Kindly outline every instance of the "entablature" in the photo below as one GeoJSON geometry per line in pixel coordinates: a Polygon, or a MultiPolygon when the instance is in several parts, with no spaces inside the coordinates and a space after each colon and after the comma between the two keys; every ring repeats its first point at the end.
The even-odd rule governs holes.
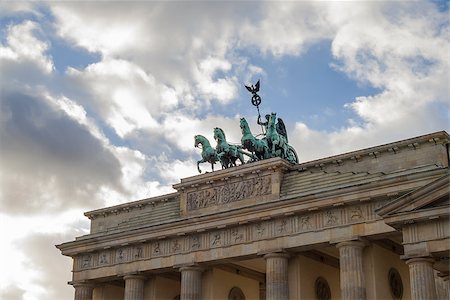
{"type": "Polygon", "coordinates": [[[386,203],[418,186],[422,186],[443,174],[446,170],[440,169],[416,174],[416,180],[411,180],[411,174],[406,178],[392,178],[385,180],[380,180],[360,186],[344,188],[315,194],[292,196],[276,199],[272,201],[251,206],[233,209],[228,211],[219,211],[209,212],[199,216],[185,216],[168,223],[143,227],[119,229],[115,232],[101,233],[96,233],[78,238],[76,241],[63,244],[59,246],[64,255],[72,256],[80,253],[96,251],[105,248],[144,242],[151,240],[188,235],[193,233],[210,231],[219,228],[228,228],[249,223],[255,223],[285,216],[307,214],[314,211],[323,212],[332,208],[344,208],[363,203],[386,203]]]}

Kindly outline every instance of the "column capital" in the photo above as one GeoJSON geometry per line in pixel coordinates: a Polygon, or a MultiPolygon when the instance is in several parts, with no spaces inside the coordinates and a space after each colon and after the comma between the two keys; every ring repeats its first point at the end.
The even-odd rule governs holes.
{"type": "Polygon", "coordinates": [[[139,274],[127,274],[123,276],[123,279],[126,280],[130,279],[145,280],[147,279],[147,277],[143,275],[139,274]]]}
{"type": "Polygon", "coordinates": [[[179,270],[180,272],[185,271],[197,271],[202,272],[205,270],[200,265],[196,264],[191,264],[189,265],[184,265],[179,267],[179,270]]]}
{"type": "Polygon", "coordinates": [[[263,258],[267,260],[269,258],[289,258],[290,256],[287,252],[281,251],[283,252],[272,252],[264,254],[263,258]]]}
{"type": "Polygon", "coordinates": [[[337,243],[336,246],[338,249],[342,247],[349,247],[347,246],[354,247],[363,248],[367,246],[367,243],[363,241],[359,240],[354,240],[350,241],[345,241],[337,243]]]}
{"type": "Polygon", "coordinates": [[[415,263],[425,263],[430,264],[432,265],[435,261],[435,259],[431,257],[413,257],[415,258],[410,258],[405,261],[405,262],[407,265],[415,263]]]}
{"type": "Polygon", "coordinates": [[[94,287],[94,284],[93,284],[89,282],[71,282],[73,283],[69,283],[74,287],[75,291],[74,298],[76,300],[92,300],[94,287]]]}
{"type": "Polygon", "coordinates": [[[75,288],[79,287],[94,288],[95,286],[95,284],[91,282],[82,281],[80,282],[69,282],[68,284],[73,286],[75,288]]]}

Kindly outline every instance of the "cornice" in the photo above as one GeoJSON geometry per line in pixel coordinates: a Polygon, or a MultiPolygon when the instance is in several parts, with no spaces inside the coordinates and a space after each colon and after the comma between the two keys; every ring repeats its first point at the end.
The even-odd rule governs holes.
{"type": "Polygon", "coordinates": [[[180,192],[190,189],[196,189],[202,186],[214,184],[216,182],[220,182],[227,181],[232,178],[243,178],[249,175],[254,174],[258,175],[267,171],[274,171],[278,170],[283,171],[291,169],[294,165],[278,157],[267,159],[260,161],[247,163],[233,168],[224,169],[209,173],[202,174],[181,179],[179,183],[173,185],[173,188],[180,192]]]}
{"type": "Polygon", "coordinates": [[[436,132],[416,137],[394,142],[376,146],[358,150],[310,161],[298,164],[293,168],[300,169],[321,168],[326,165],[337,164],[341,164],[345,161],[349,161],[360,160],[364,157],[376,157],[384,153],[388,153],[401,151],[402,149],[411,148],[415,149],[421,145],[426,143],[441,144],[448,144],[450,140],[450,136],[445,130],[436,132]]]}
{"type": "Polygon", "coordinates": [[[120,212],[125,211],[130,211],[134,209],[141,209],[145,206],[154,204],[158,202],[163,202],[168,201],[179,196],[179,195],[176,191],[175,193],[167,194],[160,196],[153,197],[135,201],[125,203],[113,206],[95,210],[89,211],[83,214],[91,220],[97,217],[120,213],[120,212]]]}
{"type": "MultiPolygon", "coordinates": [[[[447,170],[447,172],[445,175],[426,185],[418,188],[388,204],[378,209],[377,208],[377,213],[382,216],[386,217],[394,214],[401,213],[401,210],[409,207],[411,212],[414,203],[415,203],[425,196],[431,194],[435,194],[439,191],[447,192],[448,194],[449,186],[450,175],[447,170]]],[[[420,206],[414,208],[419,210],[420,206]]]]}

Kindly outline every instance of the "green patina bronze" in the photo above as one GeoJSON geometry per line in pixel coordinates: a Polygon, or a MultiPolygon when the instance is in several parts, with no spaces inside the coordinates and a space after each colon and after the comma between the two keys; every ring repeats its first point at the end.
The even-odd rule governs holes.
{"type": "Polygon", "coordinates": [[[216,151],[221,163],[223,169],[231,167],[236,166],[236,162],[238,158],[242,165],[245,163],[243,154],[250,156],[252,155],[242,150],[242,147],[235,145],[229,144],[226,140],[226,136],[224,132],[221,128],[216,127],[214,130],[214,138],[217,142],[216,151]]]}
{"type": "Polygon", "coordinates": [[[241,139],[241,143],[243,147],[252,153],[253,160],[259,160],[266,159],[271,157],[266,139],[258,139],[253,135],[247,122],[245,118],[240,118],[240,126],[243,135],[241,139]]]}
{"type": "Polygon", "coordinates": [[[197,167],[200,174],[201,172],[199,165],[201,163],[207,162],[211,163],[212,171],[214,171],[214,164],[219,161],[219,157],[215,149],[211,147],[210,143],[207,138],[201,135],[197,135],[193,138],[195,138],[195,142],[194,146],[197,147],[202,146],[202,150],[201,157],[202,155],[202,160],[197,161],[197,167]]]}
{"type": "Polygon", "coordinates": [[[298,156],[294,148],[288,144],[288,138],[286,129],[283,120],[274,113],[265,116],[266,121],[261,121],[261,117],[259,111],[259,106],[261,103],[261,98],[257,93],[260,87],[259,81],[254,85],[245,87],[252,93],[252,104],[257,107],[258,113],[258,118],[257,123],[261,125],[264,137],[259,139],[253,135],[245,118],[240,118],[240,127],[242,132],[241,145],[230,144],[226,140],[226,136],[223,130],[219,127],[214,128],[214,138],[217,143],[215,150],[204,136],[198,135],[195,136],[195,147],[202,144],[202,160],[197,162],[198,171],[201,173],[199,163],[210,162],[212,167],[212,171],[214,171],[214,164],[219,161],[223,169],[235,166],[238,159],[242,165],[246,163],[244,159],[244,154],[250,158],[247,162],[251,162],[266,159],[273,157],[280,157],[294,164],[298,162],[298,156]]]}

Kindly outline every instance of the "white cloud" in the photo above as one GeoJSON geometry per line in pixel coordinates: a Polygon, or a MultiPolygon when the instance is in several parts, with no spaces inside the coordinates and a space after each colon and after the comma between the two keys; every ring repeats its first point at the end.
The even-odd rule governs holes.
{"type": "Polygon", "coordinates": [[[216,99],[223,104],[225,104],[235,99],[237,95],[237,87],[238,83],[236,76],[221,78],[215,80],[214,78],[217,72],[221,71],[224,72],[228,72],[231,70],[232,66],[230,62],[224,59],[209,57],[200,62],[196,75],[197,75],[197,85],[202,98],[208,99],[216,99]]]}
{"type": "Polygon", "coordinates": [[[326,13],[327,3],[319,3],[310,1],[306,2],[292,2],[276,1],[274,2],[267,2],[262,5],[261,13],[260,17],[246,23],[243,27],[241,33],[241,42],[245,45],[255,47],[264,54],[271,54],[277,57],[288,55],[298,55],[303,53],[311,44],[327,38],[331,37],[333,29],[327,20],[328,14],[326,13]]]}
{"type": "Polygon", "coordinates": [[[35,15],[40,16],[41,14],[35,10],[33,3],[24,1],[3,1],[1,2],[0,3],[0,16],[10,16],[16,14],[21,14],[30,13],[35,15]]]}
{"type": "Polygon", "coordinates": [[[47,54],[49,47],[48,43],[39,39],[35,36],[35,32],[41,31],[40,27],[37,23],[30,21],[25,21],[17,25],[8,25],[6,32],[6,45],[0,45],[0,62],[2,66],[2,73],[10,76],[15,75],[25,75],[31,71],[36,71],[30,68],[36,68],[39,73],[49,74],[53,71],[54,67],[52,60],[47,54]]]}
{"type": "Polygon", "coordinates": [[[68,69],[67,74],[72,81],[89,94],[91,98],[80,100],[86,105],[98,112],[103,119],[113,128],[121,138],[135,130],[144,128],[149,129],[157,128],[158,124],[155,118],[161,111],[169,109],[176,105],[178,99],[176,93],[171,89],[155,82],[155,80],[152,76],[147,74],[138,66],[130,62],[123,60],[107,60],[92,64],[82,71],[71,68],[68,69]],[[161,102],[160,94],[166,102],[161,102]]]}

